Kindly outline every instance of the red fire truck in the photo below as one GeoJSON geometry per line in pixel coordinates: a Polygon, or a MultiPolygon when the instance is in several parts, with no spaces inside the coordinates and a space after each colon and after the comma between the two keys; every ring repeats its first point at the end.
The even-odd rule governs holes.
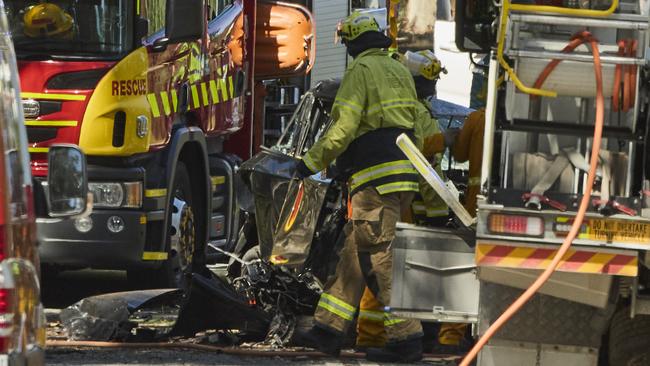
{"type": "Polygon", "coordinates": [[[158,0],[109,0],[28,2],[7,0],[6,9],[17,54],[33,173],[39,183],[47,176],[47,148],[56,143],[77,143],[88,158],[89,189],[94,198],[94,211],[90,216],[69,220],[45,218],[38,221],[41,260],[48,265],[128,270],[129,276],[153,286],[174,286],[180,284],[184,273],[205,260],[205,242],[212,241],[225,246],[235,241],[239,225],[235,177],[238,164],[252,155],[262,125],[253,123],[254,90],[261,90],[262,79],[304,77],[313,63],[313,24],[310,13],[302,5],[275,1],[235,0],[228,4],[221,0],[169,0],[165,2],[158,0]]]}

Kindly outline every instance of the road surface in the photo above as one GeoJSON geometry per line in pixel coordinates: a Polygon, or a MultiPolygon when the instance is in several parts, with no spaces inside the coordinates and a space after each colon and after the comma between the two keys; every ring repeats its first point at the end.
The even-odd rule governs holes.
{"type": "MultiPolygon", "coordinates": [[[[318,358],[312,359],[304,357],[300,358],[256,357],[246,357],[207,352],[189,350],[133,349],[120,350],[110,349],[91,349],[57,348],[47,350],[46,364],[50,366],[77,365],[107,366],[128,365],[194,366],[211,365],[254,365],[258,366],[277,365],[300,366],[304,365],[335,366],[374,366],[379,364],[359,359],[348,359],[318,358]]],[[[454,361],[436,360],[431,359],[418,364],[424,365],[445,366],[457,365],[454,361]]],[[[387,366],[392,364],[381,364],[387,366]]]]}

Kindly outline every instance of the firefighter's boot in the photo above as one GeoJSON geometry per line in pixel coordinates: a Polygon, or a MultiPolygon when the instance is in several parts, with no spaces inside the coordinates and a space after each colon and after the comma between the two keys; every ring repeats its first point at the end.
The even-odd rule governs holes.
{"type": "Polygon", "coordinates": [[[317,326],[313,326],[308,332],[302,332],[298,331],[294,337],[294,341],[296,345],[306,347],[313,348],[319,351],[337,358],[340,354],[341,348],[341,336],[317,326]]]}
{"type": "Polygon", "coordinates": [[[422,359],[422,339],[419,337],[400,341],[387,343],[384,348],[369,348],[366,354],[366,359],[370,361],[377,362],[411,363],[421,361],[422,359]]]}

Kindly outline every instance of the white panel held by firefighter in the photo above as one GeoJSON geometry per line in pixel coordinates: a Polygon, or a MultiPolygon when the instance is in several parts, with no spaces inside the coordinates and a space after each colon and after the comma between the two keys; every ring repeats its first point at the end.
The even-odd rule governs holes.
{"type": "Polygon", "coordinates": [[[396,141],[397,145],[404,153],[414,166],[419,173],[454,212],[462,224],[468,228],[476,224],[476,218],[473,218],[465,208],[460,203],[458,197],[458,192],[451,182],[451,186],[448,186],[440,176],[436,172],[419,150],[407,135],[401,134],[396,141]]]}

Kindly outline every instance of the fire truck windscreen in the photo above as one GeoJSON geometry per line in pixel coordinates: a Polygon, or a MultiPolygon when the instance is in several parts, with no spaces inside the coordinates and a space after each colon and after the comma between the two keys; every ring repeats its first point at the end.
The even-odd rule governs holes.
{"type": "Polygon", "coordinates": [[[8,19],[18,58],[52,55],[54,57],[58,55],[103,58],[118,58],[134,48],[135,0],[86,0],[82,1],[60,0],[52,0],[44,2],[17,0],[6,0],[5,11],[8,19]]]}

